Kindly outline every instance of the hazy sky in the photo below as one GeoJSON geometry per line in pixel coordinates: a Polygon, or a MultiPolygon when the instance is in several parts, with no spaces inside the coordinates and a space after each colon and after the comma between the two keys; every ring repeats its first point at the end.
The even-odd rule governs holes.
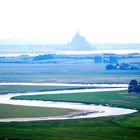
{"type": "Polygon", "coordinates": [[[94,43],[140,43],[140,0],[0,0],[0,39],[18,39],[18,40],[22,39],[45,40],[51,43],[62,43],[70,41],[72,37],[78,29],[81,34],[86,37],[89,42],[94,43]]]}

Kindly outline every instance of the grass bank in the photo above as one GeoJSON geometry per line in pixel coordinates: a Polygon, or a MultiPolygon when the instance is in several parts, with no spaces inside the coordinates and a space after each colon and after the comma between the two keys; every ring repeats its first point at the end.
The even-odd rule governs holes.
{"type": "MultiPolygon", "coordinates": [[[[130,125],[126,125],[119,122],[117,121],[126,118],[126,116],[120,117],[121,116],[116,116],[114,117],[110,117],[91,119],[86,119],[58,121],[35,122],[17,123],[0,123],[0,138],[3,139],[15,139],[22,140],[26,139],[31,140],[37,139],[38,140],[139,140],[140,134],[140,128],[138,127],[134,127],[130,125]]],[[[129,117],[133,117],[133,114],[132,116],[129,117]]]]}
{"type": "Polygon", "coordinates": [[[23,85],[0,85],[0,94],[15,93],[20,93],[31,92],[46,91],[53,91],[51,90],[55,91],[56,90],[73,89],[81,88],[82,87],[73,86],[69,87],[71,86],[37,86],[23,85]]]}
{"type": "Polygon", "coordinates": [[[32,100],[36,100],[53,101],[58,101],[75,102],[80,102],[87,103],[100,104],[107,105],[107,104],[111,106],[125,107],[130,108],[135,108],[140,109],[140,94],[128,94],[126,90],[121,90],[123,91],[114,91],[100,92],[96,92],[76,93],[59,94],[55,94],[37,95],[26,95],[13,97],[12,99],[19,99],[32,100]]]}
{"type": "MultiPolygon", "coordinates": [[[[0,123],[0,138],[3,139],[37,139],[42,140],[40,139],[47,140],[101,140],[139,140],[140,136],[140,112],[139,114],[140,108],[140,94],[129,94],[128,95],[126,91],[115,91],[111,92],[107,92],[87,93],[65,94],[61,95],[50,95],[44,96],[40,95],[40,98],[45,98],[45,100],[51,99],[56,100],[85,102],[103,104],[107,104],[115,106],[122,106],[130,108],[135,108],[139,111],[138,112],[133,114],[118,116],[103,117],[99,118],[87,119],[69,120],[57,121],[47,121],[19,123],[0,123]]],[[[37,96],[32,96],[32,98],[37,98],[37,96]]],[[[31,96],[28,97],[31,98],[31,96]]],[[[20,98],[22,97],[17,97],[20,98]]]]}
{"type": "Polygon", "coordinates": [[[24,106],[12,105],[4,104],[0,104],[0,118],[16,118],[31,117],[41,117],[56,116],[68,114],[74,112],[76,111],[74,111],[69,109],[65,109],[51,108],[40,107],[24,106]]]}
{"type": "Polygon", "coordinates": [[[105,66],[106,64],[83,63],[70,64],[68,61],[67,63],[63,64],[58,63],[56,64],[0,64],[0,82],[6,82],[4,81],[13,82],[47,82],[66,83],[115,83],[129,83],[130,80],[135,79],[139,81],[140,79],[140,71],[138,70],[133,70],[135,71],[129,70],[125,70],[127,71],[121,70],[115,70],[111,71],[105,70],[105,66]]]}

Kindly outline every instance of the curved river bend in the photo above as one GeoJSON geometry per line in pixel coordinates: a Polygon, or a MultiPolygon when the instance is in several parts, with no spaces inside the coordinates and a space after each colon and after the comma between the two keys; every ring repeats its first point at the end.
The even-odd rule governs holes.
{"type": "MultiPolygon", "coordinates": [[[[69,109],[78,110],[78,113],[71,114],[60,116],[44,117],[40,117],[20,118],[4,118],[0,119],[0,122],[9,122],[16,121],[14,122],[32,121],[51,120],[61,120],[70,119],[87,118],[91,118],[107,116],[118,115],[130,114],[131,113],[137,112],[137,110],[121,108],[105,106],[100,105],[88,104],[77,103],[61,102],[44,101],[32,100],[11,100],[12,97],[17,96],[23,95],[23,93],[20,93],[16,94],[12,94],[0,95],[0,103],[7,104],[17,105],[30,106],[44,107],[61,108],[69,109]]],[[[65,84],[45,83],[39,84],[41,83],[0,83],[0,85],[35,85],[33,86],[40,85],[48,85],[59,86],[57,85],[66,86],[84,86],[99,87],[103,87],[100,89],[86,89],[70,90],[56,91],[36,92],[28,93],[24,93],[24,95],[29,95],[48,94],[62,94],[71,93],[90,92],[109,91],[126,90],[128,85],[124,85],[118,84],[120,85],[114,84],[111,85],[107,84],[77,84],[65,84]],[[102,88],[104,87],[109,87],[107,88],[102,88]]]]}

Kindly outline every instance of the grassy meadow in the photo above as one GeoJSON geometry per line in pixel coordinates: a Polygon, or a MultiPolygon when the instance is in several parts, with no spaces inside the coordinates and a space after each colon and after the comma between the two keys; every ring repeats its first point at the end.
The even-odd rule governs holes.
{"type": "Polygon", "coordinates": [[[0,138],[3,139],[32,139],[61,140],[59,139],[66,140],[111,140],[109,139],[118,140],[139,140],[140,136],[140,112],[139,114],[140,106],[140,94],[128,94],[127,91],[118,91],[110,92],[112,91],[108,92],[85,93],[77,93],[57,95],[36,95],[27,97],[27,96],[16,97],[16,98],[37,99],[50,100],[54,99],[52,100],[68,101],[81,102],[101,104],[107,104],[112,106],[116,106],[130,108],[134,108],[138,110],[138,112],[133,114],[117,116],[104,117],[88,119],[69,120],[57,121],[47,121],[16,123],[0,123],[0,138]]]}
{"type": "MultiPolygon", "coordinates": [[[[140,134],[140,127],[135,127],[128,124],[124,124],[117,120],[127,119],[127,116],[124,117],[120,116],[115,116],[113,117],[108,117],[92,119],[86,119],[58,121],[49,121],[43,122],[45,121],[36,122],[16,123],[0,123],[0,138],[4,140],[6,139],[13,140],[13,139],[20,140],[139,140],[140,134]]],[[[134,116],[130,116],[128,117],[132,117],[134,116]]]]}
{"type": "Polygon", "coordinates": [[[58,90],[71,89],[75,89],[80,88],[82,87],[74,86],[38,86],[34,85],[36,86],[24,85],[0,85],[0,94],[13,93],[18,93],[33,92],[47,91],[51,91],[54,90],[52,91],[58,90]]]}
{"type": "MultiPolygon", "coordinates": [[[[130,108],[134,108],[138,110],[138,112],[133,114],[119,116],[115,116],[95,118],[87,119],[69,120],[49,121],[27,122],[22,122],[0,123],[0,140],[139,140],[140,136],[140,94],[128,94],[127,91],[116,91],[112,92],[107,92],[85,93],[81,93],[57,95],[47,95],[14,97],[18,98],[44,100],[63,101],[76,102],[91,103],[122,107],[130,108]]],[[[107,71],[104,64],[81,63],[70,64],[68,63],[62,64],[0,64],[0,82],[48,82],[81,83],[129,83],[133,79],[140,80],[140,70],[130,71],[114,71],[107,71]]],[[[34,107],[28,107],[16,106],[0,104],[0,116],[6,117],[12,115],[27,116],[32,115],[31,111],[33,110],[35,116],[38,115],[51,115],[57,113],[68,113],[73,110],[61,110],[45,108],[39,108],[33,109],[34,107]],[[23,113],[20,114],[16,113],[19,111],[23,113]]],[[[0,93],[19,92],[46,91],[45,90],[59,89],[64,87],[30,86],[0,86],[0,93]]]]}
{"type": "Polygon", "coordinates": [[[105,65],[107,64],[82,63],[68,64],[70,63],[63,64],[59,63],[57,64],[0,64],[0,82],[45,82],[72,83],[128,83],[132,79],[140,80],[140,72],[139,70],[135,70],[133,71],[129,70],[125,71],[121,70],[116,71],[116,70],[111,71],[105,70],[105,65]]]}
{"type": "Polygon", "coordinates": [[[76,111],[74,111],[69,109],[51,108],[40,107],[24,106],[13,105],[5,104],[0,104],[0,118],[22,118],[26,117],[24,118],[29,117],[45,117],[52,116],[65,115],[71,113],[76,111]]]}
{"type": "Polygon", "coordinates": [[[92,92],[78,93],[74,93],[60,94],[56,94],[50,95],[52,94],[40,95],[30,95],[24,96],[26,95],[21,96],[17,96],[12,98],[12,99],[31,100],[35,100],[52,101],[59,101],[74,102],[78,102],[94,104],[101,104],[105,105],[107,104],[111,106],[118,106],[131,108],[135,108],[140,109],[140,94],[128,94],[126,90],[121,90],[123,91],[116,91],[100,92],[96,92],[90,93],[92,92]]]}

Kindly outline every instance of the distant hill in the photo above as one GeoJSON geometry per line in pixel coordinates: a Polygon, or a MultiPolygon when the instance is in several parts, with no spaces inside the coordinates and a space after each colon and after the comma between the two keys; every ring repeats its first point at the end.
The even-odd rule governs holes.
{"type": "Polygon", "coordinates": [[[44,42],[31,41],[27,41],[21,42],[23,41],[7,40],[0,40],[0,54],[44,54],[60,52],[67,51],[86,51],[103,50],[132,50],[137,49],[135,50],[140,50],[140,44],[91,44],[87,41],[85,37],[81,36],[79,32],[77,32],[74,37],[73,37],[71,42],[66,44],[48,44],[44,42]]]}
{"type": "Polygon", "coordinates": [[[94,50],[93,45],[90,44],[84,37],[79,34],[79,32],[77,32],[74,37],[73,37],[71,42],[65,45],[64,46],[65,49],[68,50],[79,51],[83,51],[86,50],[84,51],[90,50],[94,50]]]}

